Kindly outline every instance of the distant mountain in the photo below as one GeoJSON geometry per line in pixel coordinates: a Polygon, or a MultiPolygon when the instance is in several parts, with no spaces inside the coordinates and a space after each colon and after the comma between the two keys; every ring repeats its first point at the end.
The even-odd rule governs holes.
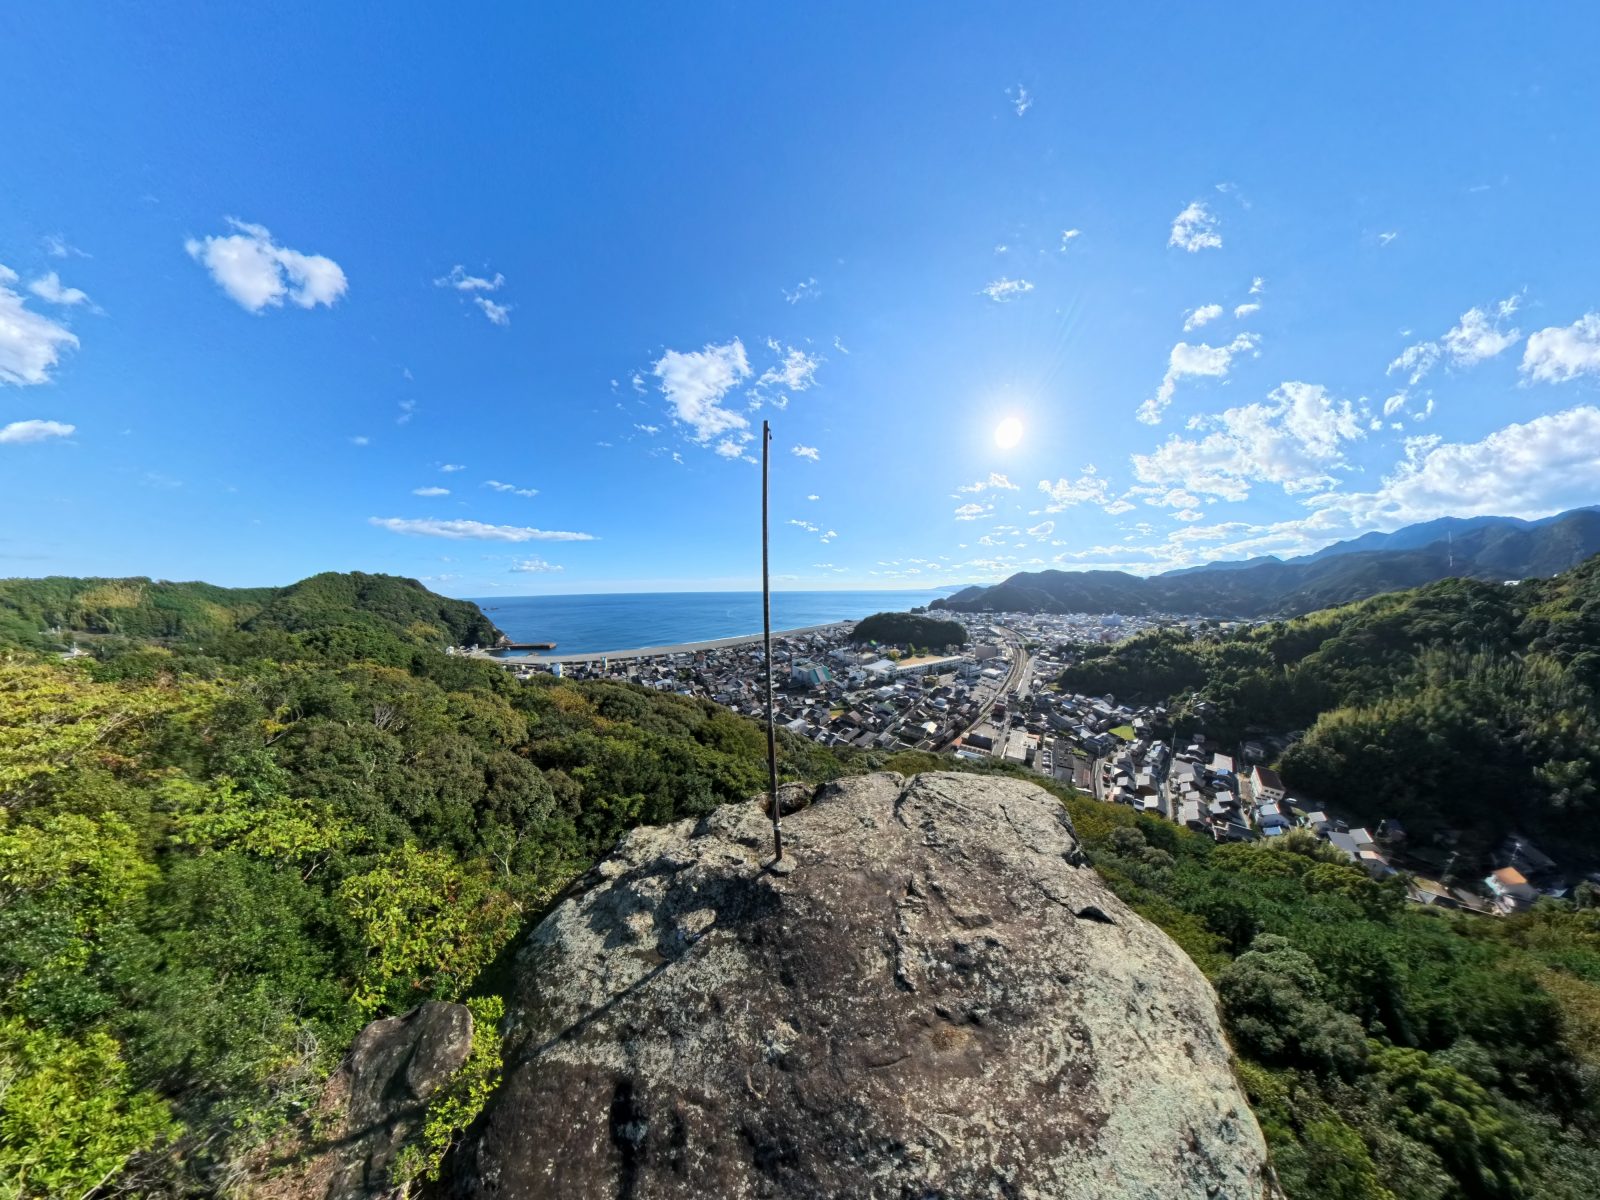
{"type": "Polygon", "coordinates": [[[1175,613],[1231,618],[1292,615],[1451,577],[1497,580],[1554,575],[1600,552],[1600,508],[1582,508],[1532,523],[1512,518],[1444,519],[1383,534],[1369,534],[1287,562],[1273,557],[1180,570],[1148,578],[1115,571],[1051,571],[1019,573],[990,588],[967,589],[929,607],[963,611],[1175,613]]]}

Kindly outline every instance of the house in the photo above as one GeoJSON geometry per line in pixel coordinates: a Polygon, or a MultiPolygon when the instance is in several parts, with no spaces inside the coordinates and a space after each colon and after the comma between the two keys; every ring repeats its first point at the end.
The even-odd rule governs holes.
{"type": "Polygon", "coordinates": [[[1215,774],[1232,774],[1234,770],[1234,760],[1229,756],[1218,753],[1212,756],[1210,763],[1210,771],[1215,774]]]}
{"type": "Polygon", "coordinates": [[[1286,790],[1280,776],[1273,770],[1258,764],[1251,769],[1250,780],[1253,792],[1257,800],[1282,801],[1286,795],[1286,790]]]}
{"type": "Polygon", "coordinates": [[[1360,861],[1360,848],[1348,833],[1329,830],[1326,835],[1326,841],[1344,854],[1347,860],[1354,864],[1360,861]]]}
{"type": "Polygon", "coordinates": [[[1409,882],[1408,887],[1408,897],[1418,903],[1428,906],[1453,909],[1460,906],[1448,888],[1435,881],[1414,876],[1409,882]]]}
{"type": "Polygon", "coordinates": [[[1289,817],[1284,813],[1276,802],[1270,801],[1258,805],[1256,812],[1257,824],[1262,828],[1263,832],[1273,829],[1285,829],[1290,827],[1292,823],[1289,817]]]}
{"type": "Polygon", "coordinates": [[[1331,823],[1327,815],[1319,810],[1306,813],[1305,824],[1315,832],[1319,834],[1330,827],[1331,823]]]}
{"type": "Polygon", "coordinates": [[[1496,909],[1503,914],[1510,914],[1526,910],[1537,900],[1539,893],[1516,867],[1507,866],[1497,869],[1484,879],[1484,884],[1493,895],[1496,909]]]}

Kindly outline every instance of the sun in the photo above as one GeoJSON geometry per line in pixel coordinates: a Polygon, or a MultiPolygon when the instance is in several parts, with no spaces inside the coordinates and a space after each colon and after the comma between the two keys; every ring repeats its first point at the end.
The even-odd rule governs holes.
{"type": "Polygon", "coordinates": [[[1022,422],[1015,417],[1005,417],[996,427],[994,433],[994,439],[998,447],[1005,449],[1014,448],[1020,441],[1024,432],[1022,422]]]}

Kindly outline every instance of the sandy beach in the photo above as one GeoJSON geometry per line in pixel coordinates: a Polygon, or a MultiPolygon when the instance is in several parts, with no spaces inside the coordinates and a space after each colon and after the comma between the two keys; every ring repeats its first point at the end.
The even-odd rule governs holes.
{"type": "MultiPolygon", "coordinates": [[[[651,658],[748,645],[762,642],[763,634],[755,634],[671,645],[573,654],[544,654],[498,655],[483,650],[468,652],[473,656],[507,666],[561,663],[565,664],[596,662],[602,659],[621,660],[651,658]]],[[[773,639],[810,634],[854,623],[849,620],[786,630],[773,630],[773,639]]]]}

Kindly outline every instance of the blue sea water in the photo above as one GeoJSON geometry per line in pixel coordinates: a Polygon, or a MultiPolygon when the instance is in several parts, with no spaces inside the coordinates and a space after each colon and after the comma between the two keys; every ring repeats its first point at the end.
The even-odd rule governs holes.
{"type": "MultiPolygon", "coordinates": [[[[484,598],[476,601],[494,623],[516,642],[556,642],[556,654],[592,653],[759,634],[762,627],[760,592],[680,592],[484,598]]],[[[775,631],[857,619],[882,611],[903,611],[954,591],[948,587],[937,590],[788,591],[772,593],[772,626],[775,631]]]]}

